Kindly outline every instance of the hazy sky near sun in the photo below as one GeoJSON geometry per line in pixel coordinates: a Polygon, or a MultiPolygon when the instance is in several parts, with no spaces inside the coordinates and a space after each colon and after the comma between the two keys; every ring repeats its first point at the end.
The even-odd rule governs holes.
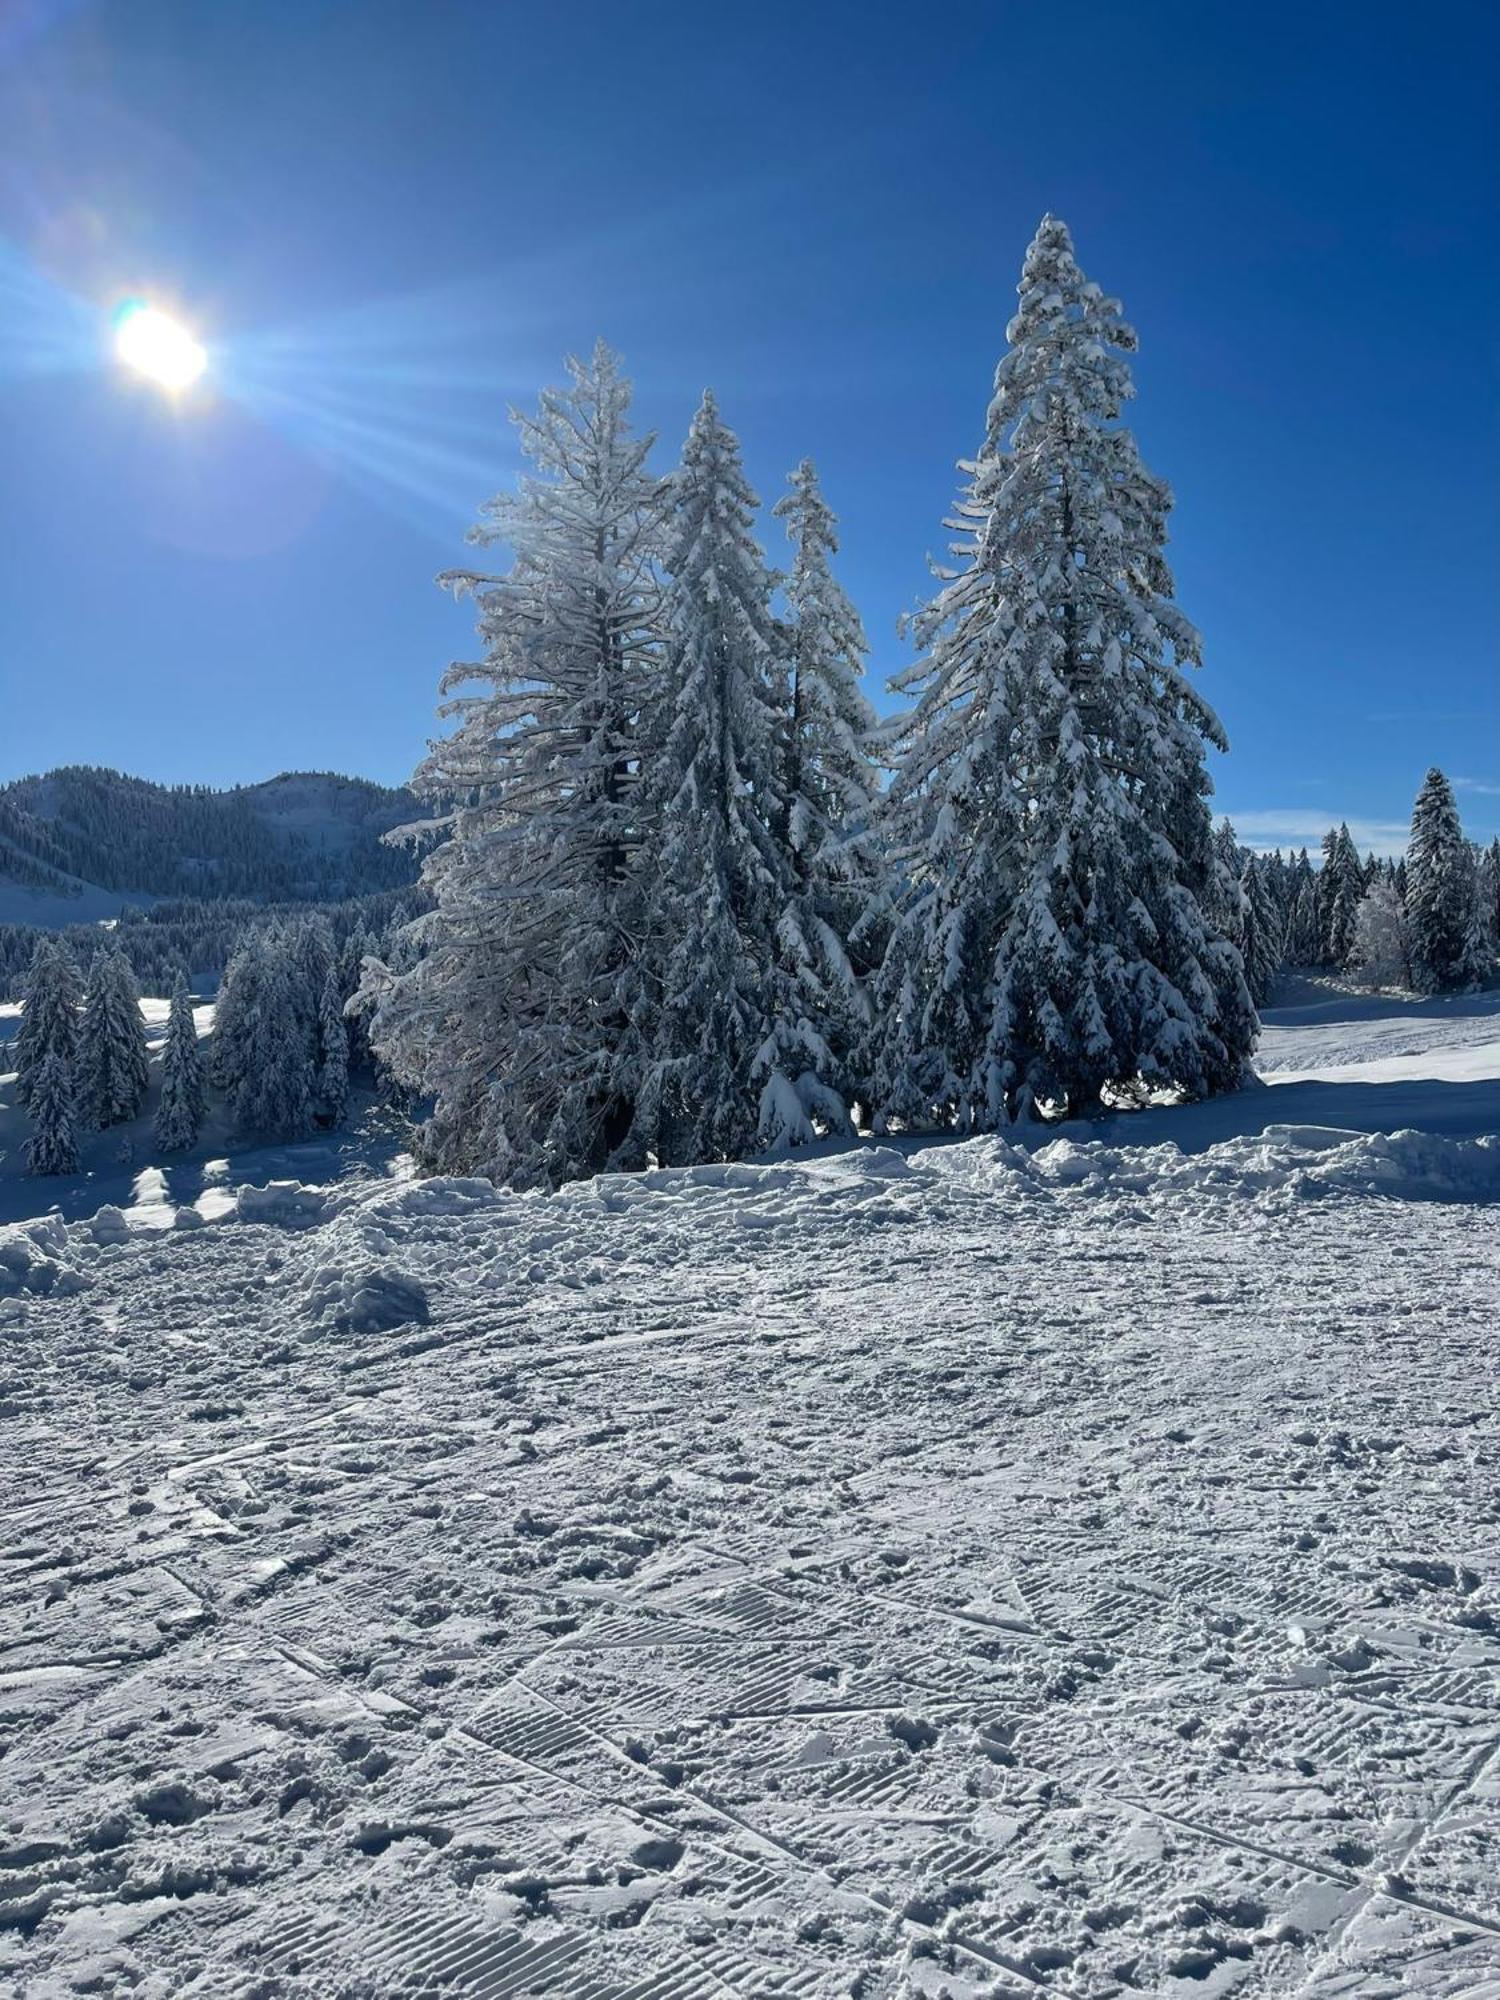
{"type": "Polygon", "coordinates": [[[482,499],[518,470],[507,405],[526,402],[600,332],[623,352],[665,469],[706,383],[716,388],[768,510],[792,464],[810,452],[843,524],[842,574],[867,620],[876,682],[908,658],[895,622],[926,591],[960,457],[976,447],[1025,243],[1048,207],[1070,221],[1085,272],[1122,297],[1142,339],[1134,420],[1148,463],[1176,489],[1172,553],[1183,606],[1206,633],[1205,685],[1234,746],[1214,767],[1220,801],[1254,840],[1301,842],[1346,815],[1362,840],[1397,840],[1429,762],[1458,777],[1471,832],[1500,831],[1500,659],[1497,655],[1497,192],[1493,98],[1500,30],[1490,5],[963,4],[513,5],[500,0],[17,0],[0,15],[0,715],[0,778],[64,762],[108,763],[149,777],[226,783],[309,766],[403,780],[431,730],[438,673],[467,647],[468,614],[434,589],[482,499]],[[176,406],[107,362],[109,310],[128,294],[178,309],[211,350],[211,387],[176,406]]]}

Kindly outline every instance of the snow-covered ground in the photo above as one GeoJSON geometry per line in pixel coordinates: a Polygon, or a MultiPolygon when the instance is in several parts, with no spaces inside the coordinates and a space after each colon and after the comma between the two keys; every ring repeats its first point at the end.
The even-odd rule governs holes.
{"type": "Polygon", "coordinates": [[[1270,1021],[1262,1068],[1285,1082],[1220,1105],[1144,1114],[1025,1149],[991,1139],[590,1182],[548,1199],[375,1174],[317,1189],[223,1191],[191,1209],[38,1222],[0,1236],[0,1379],[6,1536],[0,1603],[0,1988],[23,1995],[381,1996],[417,1992],[619,2000],[755,2000],[768,1995],[1302,1995],[1304,2000],[1500,1995],[1500,1140],[1500,1017],[1494,1004],[1364,1001],[1300,992],[1270,1021]]]}

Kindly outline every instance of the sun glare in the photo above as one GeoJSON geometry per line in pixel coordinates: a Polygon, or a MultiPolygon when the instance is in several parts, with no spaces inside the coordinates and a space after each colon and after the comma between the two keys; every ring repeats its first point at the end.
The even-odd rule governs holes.
{"type": "Polygon", "coordinates": [[[115,342],[117,356],[123,363],[170,392],[177,393],[190,387],[204,373],[208,357],[203,347],[182,324],[158,308],[134,302],[117,315],[115,342]]]}

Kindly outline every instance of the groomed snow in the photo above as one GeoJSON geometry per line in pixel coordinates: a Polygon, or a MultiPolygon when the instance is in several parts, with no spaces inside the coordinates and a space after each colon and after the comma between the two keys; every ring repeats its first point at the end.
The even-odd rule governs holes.
{"type": "Polygon", "coordinates": [[[1427,1013],[1324,996],[1339,1019],[1273,1021],[1267,1068],[1326,1077],[1017,1147],[995,1139],[589,1181],[550,1198],[510,1196],[481,1181],[374,1179],[238,1190],[178,1211],[159,1184],[134,1208],[0,1231],[0,1352],[6,1527],[0,1642],[0,1987],[31,1997],[78,1991],[218,1996],[557,1995],[573,2000],[756,2000],[766,1995],[1475,1997],[1500,1991],[1500,1419],[1495,1402],[1500,1142],[1482,1122],[1500,1059],[1466,1083],[1350,1076],[1416,1054],[1427,1013]],[[1407,1133],[1287,1114],[1306,1102],[1385,1104],[1415,1104],[1407,1133]]]}

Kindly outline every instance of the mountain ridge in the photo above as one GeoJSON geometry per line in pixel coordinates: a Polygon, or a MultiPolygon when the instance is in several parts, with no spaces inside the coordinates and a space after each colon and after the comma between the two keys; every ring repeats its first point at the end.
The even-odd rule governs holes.
{"type": "Polygon", "coordinates": [[[221,788],[160,784],[101,766],[71,765],[0,784],[0,895],[6,920],[52,926],[116,913],[126,903],[187,896],[203,899],[322,900],[405,886],[415,880],[418,865],[410,852],[382,841],[389,829],[423,816],[411,792],[335,772],[286,771],[249,785],[221,788]]]}

